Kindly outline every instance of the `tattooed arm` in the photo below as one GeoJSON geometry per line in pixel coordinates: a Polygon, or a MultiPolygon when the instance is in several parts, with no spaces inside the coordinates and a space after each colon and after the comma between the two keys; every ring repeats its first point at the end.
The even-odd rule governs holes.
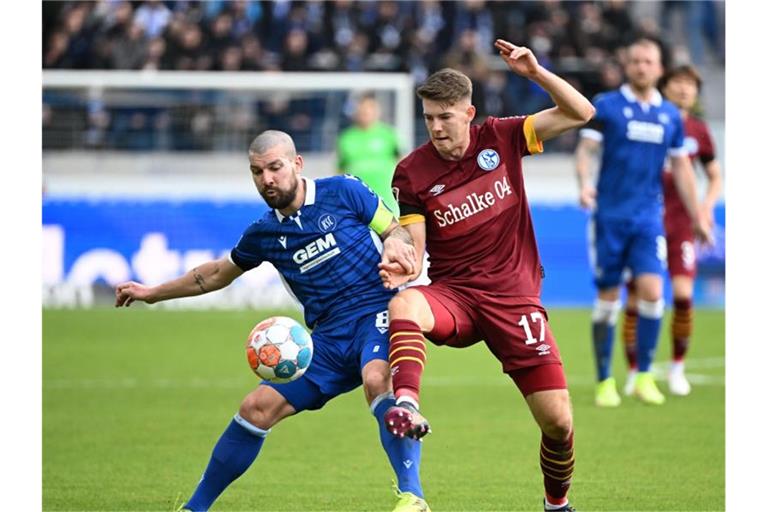
{"type": "Polygon", "coordinates": [[[382,261],[379,265],[379,274],[385,287],[391,289],[396,288],[418,277],[421,272],[421,265],[422,259],[418,258],[414,240],[409,231],[393,220],[389,227],[380,235],[383,241],[382,261]]]}
{"type": "Polygon", "coordinates": [[[200,295],[226,287],[236,278],[244,272],[227,257],[217,260],[211,261],[194,268],[179,278],[151,287],[140,284],[132,281],[119,284],[115,290],[116,298],[115,307],[128,306],[135,301],[141,301],[151,304],[156,302],[170,299],[200,295]]]}

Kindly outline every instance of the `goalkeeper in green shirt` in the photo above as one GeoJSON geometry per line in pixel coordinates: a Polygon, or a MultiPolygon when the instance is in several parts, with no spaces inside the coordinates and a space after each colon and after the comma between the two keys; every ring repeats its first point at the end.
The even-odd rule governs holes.
{"type": "Polygon", "coordinates": [[[379,120],[380,112],[378,101],[372,93],[366,93],[358,100],[354,115],[354,124],[342,131],[338,140],[337,152],[339,172],[357,176],[378,194],[385,204],[397,217],[399,209],[391,188],[392,177],[400,155],[398,140],[395,129],[379,120]]]}

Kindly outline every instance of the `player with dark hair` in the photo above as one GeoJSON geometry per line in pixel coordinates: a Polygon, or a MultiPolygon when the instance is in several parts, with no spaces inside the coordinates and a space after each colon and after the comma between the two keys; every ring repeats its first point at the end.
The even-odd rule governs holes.
{"type": "MultiPolygon", "coordinates": [[[[684,359],[688,349],[693,326],[693,288],[696,271],[695,237],[691,225],[691,219],[676,189],[671,171],[668,167],[663,174],[664,186],[664,222],[668,253],[668,270],[671,280],[674,305],[671,324],[672,358],[668,376],[669,389],[672,394],[683,396],[690,394],[691,386],[684,374],[684,359]]],[[[659,88],[663,95],[679,109],[684,122],[685,144],[692,162],[699,161],[707,179],[707,188],[701,207],[704,217],[710,225],[714,224],[714,207],[722,187],[720,167],[715,155],[715,147],[706,122],[691,113],[696,106],[702,83],[699,72],[691,65],[681,65],[667,72],[659,82],[659,88]]],[[[637,297],[633,283],[628,284],[627,306],[625,310],[623,334],[626,358],[630,369],[624,394],[633,394],[637,368],[636,340],[637,308],[637,297]]]]}
{"type": "MultiPolygon", "coordinates": [[[[545,488],[544,510],[572,511],[567,498],[574,466],[572,411],[562,362],[540,298],[542,270],[523,181],[522,156],[543,152],[543,142],[587,122],[595,112],[590,102],[565,81],[542,67],[530,50],[499,39],[494,44],[511,71],[535,82],[549,93],[556,106],[529,116],[487,119],[480,125],[470,125],[477,111],[471,103],[472,83],[466,75],[453,69],[443,69],[431,75],[417,90],[430,140],[409,154],[398,164],[392,184],[400,206],[401,224],[413,235],[419,263],[425,250],[429,252],[431,284],[404,289],[390,303],[390,361],[397,404],[385,415],[390,429],[395,434],[420,438],[429,432],[429,424],[419,411],[420,384],[426,357],[425,337],[437,345],[465,347],[483,340],[518,387],[541,431],[540,462],[545,488]]],[[[397,266],[382,264],[382,277],[387,287],[399,286],[403,280],[388,273],[397,266]]]]}
{"type": "Polygon", "coordinates": [[[665,160],[669,158],[673,181],[690,216],[694,235],[703,240],[710,239],[709,226],[698,210],[693,172],[685,145],[682,118],[676,107],[664,99],[655,86],[662,73],[662,52],[658,42],[643,37],[629,45],[625,70],[628,82],[616,90],[598,95],[594,101],[597,112],[591,123],[581,131],[581,139],[576,150],[576,169],[579,182],[581,205],[593,210],[589,237],[594,279],[598,292],[592,315],[592,337],[597,369],[596,404],[601,407],[616,407],[622,402],[610,371],[615,328],[621,308],[619,295],[625,269],[631,271],[637,290],[637,347],[638,371],[634,394],[645,403],[659,405],[666,401],[656,384],[651,369],[659,334],[664,308],[662,275],[666,268],[667,252],[662,216],[662,176],[665,160]],[[603,147],[597,189],[593,185],[591,175],[593,156],[603,147]]]}
{"type": "Polygon", "coordinates": [[[414,242],[375,193],[358,179],[347,175],[315,180],[302,177],[303,161],[288,133],[269,130],[256,137],[249,147],[250,172],[256,188],[271,209],[246,229],[228,256],[196,267],[179,278],[150,288],[132,281],[116,286],[116,307],[128,306],[135,301],[153,302],[208,293],[229,285],[237,277],[267,260],[274,265],[304,310],[305,323],[313,329],[314,355],[306,373],[294,381],[280,384],[264,381],[247,396],[215,446],[210,461],[196,489],[183,508],[195,511],[208,510],[225,488],[248,469],[257,456],[272,427],[285,418],[305,410],[319,410],[330,400],[362,385],[371,411],[379,423],[380,439],[398,479],[398,501],[395,512],[428,512],[419,477],[421,450],[419,442],[394,436],[385,429],[384,414],[395,402],[390,384],[387,331],[387,305],[394,292],[381,285],[377,265],[394,263],[406,273],[415,270],[414,242]],[[383,251],[373,238],[383,239],[383,251]]]}

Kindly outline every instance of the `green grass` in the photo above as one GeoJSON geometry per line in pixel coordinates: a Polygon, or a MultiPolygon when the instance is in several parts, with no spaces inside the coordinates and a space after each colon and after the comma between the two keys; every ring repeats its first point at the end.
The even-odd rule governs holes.
{"type": "MultiPolygon", "coordinates": [[[[246,394],[258,381],[248,368],[243,349],[244,339],[253,323],[275,312],[185,312],[135,307],[128,310],[48,310],[43,312],[43,506],[45,510],[171,510],[175,500],[189,497],[205,467],[213,445],[246,394]]],[[[725,510],[724,312],[698,310],[689,363],[694,388],[689,398],[670,397],[663,407],[649,407],[627,398],[619,409],[604,410],[593,407],[593,365],[588,310],[551,310],[551,324],[565,362],[574,406],[577,466],[570,497],[579,510],[599,511],[652,510],[725,510]]],[[[422,480],[433,511],[540,510],[543,487],[538,462],[539,434],[515,385],[501,373],[496,361],[482,344],[464,350],[430,347],[422,395],[423,408],[435,431],[423,443],[422,480]]],[[[389,486],[393,475],[378,441],[377,428],[359,388],[330,402],[325,409],[290,418],[272,430],[256,463],[220,497],[213,510],[308,511],[389,511],[395,502],[389,486]]],[[[657,360],[662,365],[670,354],[666,320],[657,360]]],[[[613,361],[619,383],[623,385],[624,365],[618,340],[613,361]]]]}

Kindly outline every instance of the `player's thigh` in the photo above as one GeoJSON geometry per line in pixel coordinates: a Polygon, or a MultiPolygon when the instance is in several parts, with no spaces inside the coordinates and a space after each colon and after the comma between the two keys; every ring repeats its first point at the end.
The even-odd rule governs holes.
{"type": "Polygon", "coordinates": [[[588,224],[589,257],[594,277],[594,281],[599,290],[618,287],[623,281],[623,276],[626,265],[626,249],[629,243],[629,236],[623,224],[619,222],[593,217],[588,224]]]}
{"type": "Polygon", "coordinates": [[[567,438],[573,429],[572,411],[569,393],[566,389],[552,389],[534,392],[525,397],[530,410],[535,420],[545,434],[549,437],[560,440],[567,438]]]}
{"type": "MultiPolygon", "coordinates": [[[[640,276],[644,274],[655,274],[662,277],[667,268],[667,241],[660,218],[659,220],[651,220],[646,223],[638,224],[634,231],[628,248],[627,265],[634,276],[640,276]]],[[[638,282],[638,292],[640,292],[640,286],[638,282]]]]}
{"type": "Polygon", "coordinates": [[[667,232],[668,268],[670,277],[673,279],[677,277],[686,277],[692,280],[695,278],[697,267],[697,261],[695,249],[694,237],[691,228],[672,227],[673,231],[667,232]]]}
{"type": "Polygon", "coordinates": [[[464,290],[463,296],[459,296],[462,292],[440,283],[417,288],[424,298],[434,320],[431,329],[425,331],[425,336],[433,343],[437,345],[444,345],[455,348],[463,348],[479,342],[482,338],[481,333],[477,326],[477,319],[467,302],[474,302],[471,295],[472,290],[464,290]]]}
{"type": "Polygon", "coordinates": [[[391,299],[388,306],[389,316],[390,319],[409,320],[416,323],[425,332],[432,330],[435,324],[435,319],[433,315],[427,299],[421,291],[425,287],[412,287],[401,291],[391,299]]]}
{"type": "Polygon", "coordinates": [[[239,414],[250,423],[263,430],[267,430],[286,417],[296,413],[296,409],[292,406],[282,394],[272,387],[263,385],[259,385],[258,387],[247,395],[242,402],[240,407],[239,414]]]}
{"type": "Polygon", "coordinates": [[[555,363],[561,365],[561,359],[555,337],[549,324],[546,310],[538,305],[507,305],[503,300],[485,296],[485,300],[477,305],[480,317],[478,321],[486,345],[502,365],[502,371],[506,373],[521,369],[555,363]]]}
{"type": "Polygon", "coordinates": [[[316,330],[312,335],[314,347],[312,359],[305,373],[299,378],[291,382],[281,383],[263,381],[262,386],[270,387],[283,396],[296,412],[321,409],[329,400],[360,385],[360,377],[359,370],[354,363],[350,365],[340,343],[326,332],[316,330]]]}

